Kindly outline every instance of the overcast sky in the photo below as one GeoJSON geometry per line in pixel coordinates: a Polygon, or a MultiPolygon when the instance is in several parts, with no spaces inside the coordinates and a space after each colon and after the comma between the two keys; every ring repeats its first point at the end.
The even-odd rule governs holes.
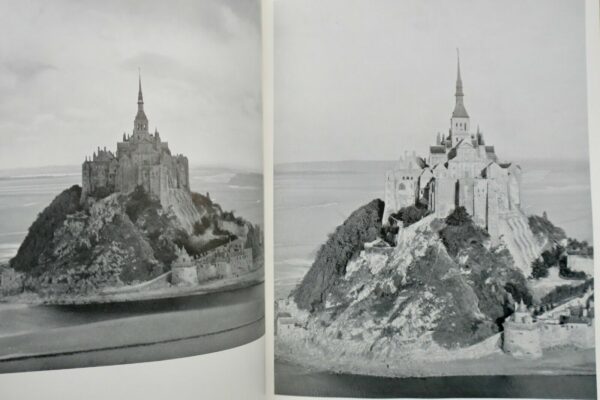
{"type": "Polygon", "coordinates": [[[423,155],[434,142],[437,132],[447,133],[454,100],[456,73],[456,47],[460,48],[465,103],[473,129],[480,125],[488,144],[495,145],[497,153],[503,160],[552,157],[584,159],[588,156],[585,63],[585,33],[584,2],[579,0],[328,0],[275,0],[275,162],[395,159],[405,150],[415,149],[423,155]]]}
{"type": "Polygon", "coordinates": [[[99,146],[114,150],[124,131],[131,132],[136,111],[138,68],[141,68],[145,107],[152,132],[157,126],[162,139],[168,141],[172,152],[186,154],[191,164],[219,164],[260,168],[262,160],[260,41],[260,13],[257,0],[130,1],[116,0],[90,1],[0,1],[0,141],[0,168],[79,164],[99,146]]]}

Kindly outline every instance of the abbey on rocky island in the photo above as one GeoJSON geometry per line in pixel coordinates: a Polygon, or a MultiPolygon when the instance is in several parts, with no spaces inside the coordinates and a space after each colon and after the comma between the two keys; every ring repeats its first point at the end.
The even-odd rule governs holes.
{"type": "Polygon", "coordinates": [[[190,192],[188,158],[182,155],[172,155],[167,142],[162,142],[158,130],[151,134],[148,129],[148,119],[144,111],[144,105],[140,76],[139,80],[138,109],[134,121],[133,133],[130,135],[123,133],[123,141],[117,143],[116,154],[105,148],[96,150],[90,159],[86,158],[82,166],[82,201],[91,196],[99,196],[103,197],[109,194],[118,192],[127,193],[140,186],[153,197],[161,201],[162,205],[167,205],[174,191],[190,192]]]}
{"type": "Polygon", "coordinates": [[[521,208],[521,169],[517,164],[501,162],[496,154],[493,146],[486,145],[483,134],[479,128],[475,132],[471,128],[470,118],[464,104],[464,96],[460,68],[460,58],[458,58],[455,100],[455,106],[450,120],[451,124],[447,135],[438,134],[436,144],[429,148],[428,158],[419,158],[414,152],[410,155],[406,152],[394,169],[387,172],[385,190],[385,198],[384,223],[389,223],[389,217],[404,207],[419,204],[426,207],[438,217],[445,217],[457,207],[463,206],[472,217],[475,223],[487,230],[494,244],[504,242],[511,251],[516,262],[523,268],[529,268],[530,262],[539,255],[540,245],[536,241],[529,227],[527,219],[521,208]]]}

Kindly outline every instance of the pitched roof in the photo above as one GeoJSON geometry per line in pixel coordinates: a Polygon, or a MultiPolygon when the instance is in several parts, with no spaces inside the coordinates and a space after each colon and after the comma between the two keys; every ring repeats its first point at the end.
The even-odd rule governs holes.
{"type": "Polygon", "coordinates": [[[460,102],[457,97],[455,108],[452,114],[452,117],[464,118],[468,118],[469,116],[465,108],[461,97],[460,102]]]}

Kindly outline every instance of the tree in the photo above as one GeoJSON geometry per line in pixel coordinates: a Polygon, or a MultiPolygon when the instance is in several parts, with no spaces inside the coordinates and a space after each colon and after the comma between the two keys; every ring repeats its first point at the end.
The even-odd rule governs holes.
{"type": "Polygon", "coordinates": [[[532,267],[531,277],[535,279],[543,278],[548,276],[548,265],[545,264],[543,260],[538,259],[533,260],[531,267],[532,267]]]}
{"type": "Polygon", "coordinates": [[[453,226],[459,226],[463,225],[472,221],[471,217],[463,206],[461,206],[456,208],[451,214],[446,217],[446,224],[453,226]]]}
{"type": "Polygon", "coordinates": [[[403,222],[403,226],[406,227],[411,225],[417,222],[426,216],[430,213],[426,206],[418,205],[409,205],[411,206],[402,207],[398,212],[391,215],[390,218],[390,223],[394,219],[398,220],[403,222]]]}

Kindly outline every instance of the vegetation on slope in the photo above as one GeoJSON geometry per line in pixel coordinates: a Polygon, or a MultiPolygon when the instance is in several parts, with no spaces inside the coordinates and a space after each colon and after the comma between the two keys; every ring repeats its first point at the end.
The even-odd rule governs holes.
{"type": "Polygon", "coordinates": [[[417,222],[426,216],[430,214],[430,212],[427,207],[427,206],[419,203],[418,205],[412,205],[402,208],[397,212],[390,215],[389,220],[391,223],[395,220],[403,222],[403,227],[409,226],[417,222]]]}
{"type": "MultiPolygon", "coordinates": [[[[440,345],[450,348],[474,344],[502,329],[502,322],[513,310],[514,302],[524,301],[531,305],[532,299],[521,272],[515,268],[510,252],[503,248],[491,248],[488,233],[476,225],[463,207],[458,208],[443,221],[437,221],[438,228],[416,235],[437,235],[445,247],[439,247],[424,236],[415,238],[415,247],[428,243],[424,255],[416,257],[403,273],[392,257],[373,275],[368,267],[355,269],[351,278],[344,278],[349,261],[362,249],[364,244],[377,238],[381,225],[382,201],[376,200],[358,209],[334,232],[320,249],[314,263],[292,295],[298,307],[308,310],[326,327],[331,326],[340,318],[360,321],[366,319],[374,322],[377,329],[381,329],[381,338],[391,339],[396,335],[405,335],[407,329],[424,331],[432,328],[426,320],[435,317],[433,339],[440,345]],[[353,292],[372,285],[371,294],[357,302],[353,292]],[[415,318],[401,327],[389,323],[397,318],[415,318]],[[406,309],[410,309],[413,316],[398,316],[406,309]],[[325,311],[323,303],[326,297],[332,306],[325,311]]],[[[348,333],[340,330],[340,336],[348,333]]],[[[409,254],[409,249],[400,250],[409,254]]]]}
{"type": "Polygon", "coordinates": [[[580,284],[576,285],[562,285],[555,288],[541,299],[541,307],[551,309],[554,305],[562,303],[566,300],[571,298],[578,297],[584,294],[589,288],[593,288],[594,284],[594,279],[589,279],[584,282],[580,284]]]}
{"type": "Polygon", "coordinates": [[[229,231],[229,227],[237,227],[236,232],[246,235],[246,246],[255,250],[255,257],[262,253],[260,230],[232,213],[224,213],[219,205],[212,202],[208,196],[193,194],[193,204],[204,218],[201,223],[206,223],[206,237],[194,233],[188,234],[175,214],[163,209],[159,201],[153,198],[140,187],[127,195],[115,194],[89,204],[85,207],[80,206],[81,187],[75,186],[57,196],[32,225],[16,256],[10,262],[11,267],[26,274],[26,289],[47,294],[84,293],[103,287],[147,281],[169,270],[179,248],[184,247],[190,255],[201,255],[236,238],[235,234],[229,231]]]}
{"type": "Polygon", "coordinates": [[[546,213],[544,212],[543,216],[539,216],[531,215],[528,219],[530,227],[534,235],[540,237],[544,237],[549,239],[551,243],[557,243],[567,238],[565,231],[563,229],[556,226],[548,219],[546,213]]]}
{"type": "Polygon", "coordinates": [[[55,230],[62,225],[68,215],[80,210],[81,186],[75,185],[61,193],[40,213],[35,221],[29,229],[27,234],[16,255],[10,262],[10,266],[18,271],[34,274],[40,273],[40,266],[37,261],[39,256],[42,254],[52,240],[55,230]]]}
{"type": "Polygon", "coordinates": [[[438,232],[448,252],[452,256],[456,256],[459,251],[470,247],[476,247],[481,248],[489,239],[489,234],[482,228],[474,224],[470,216],[467,212],[464,207],[457,207],[445,220],[446,226],[438,232]]]}
{"type": "MultiPolygon", "coordinates": [[[[465,345],[474,343],[500,330],[502,322],[512,311],[513,303],[523,300],[527,304],[531,304],[532,297],[527,288],[525,278],[514,266],[514,262],[508,250],[501,248],[493,248],[489,246],[489,236],[487,232],[474,224],[470,216],[462,206],[452,212],[445,220],[446,226],[438,232],[449,254],[457,264],[461,265],[463,276],[469,288],[475,294],[477,306],[486,319],[477,318],[468,314],[466,307],[459,307],[451,318],[443,317],[433,337],[442,345],[449,346],[453,343],[465,345]]],[[[462,292],[456,292],[452,296],[460,298],[462,292]]]]}
{"type": "Polygon", "coordinates": [[[593,257],[593,247],[589,246],[586,241],[580,242],[574,239],[568,238],[566,248],[559,244],[555,244],[548,249],[541,253],[541,257],[532,261],[531,268],[531,277],[535,279],[545,278],[549,275],[549,269],[555,267],[559,268],[559,276],[568,279],[585,279],[587,275],[582,271],[577,271],[571,270],[568,266],[568,259],[567,254],[576,255],[580,255],[586,257],[593,257]]]}
{"type": "Polygon", "coordinates": [[[384,204],[381,200],[377,199],[361,207],[352,213],[344,223],[336,228],[319,250],[311,267],[301,282],[292,294],[298,307],[312,311],[322,307],[325,293],[329,291],[339,277],[345,275],[347,263],[359,253],[365,243],[378,239],[381,229],[384,204]]]}

